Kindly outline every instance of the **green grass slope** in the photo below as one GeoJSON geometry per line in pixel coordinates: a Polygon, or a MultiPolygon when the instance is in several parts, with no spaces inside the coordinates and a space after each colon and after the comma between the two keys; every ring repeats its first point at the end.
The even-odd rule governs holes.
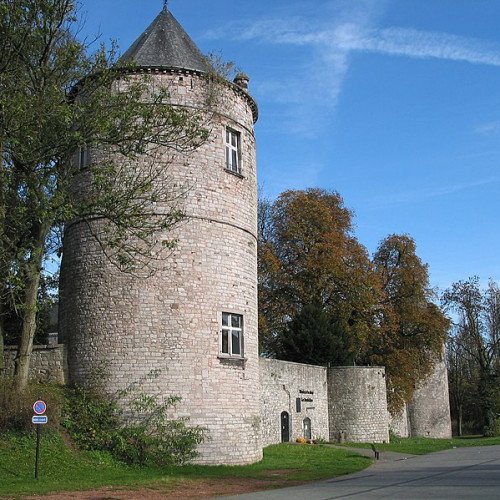
{"type": "MultiPolygon", "coordinates": [[[[411,454],[420,455],[443,450],[461,447],[479,446],[500,445],[500,436],[489,438],[474,436],[457,437],[446,439],[437,439],[417,437],[411,438],[399,438],[395,437],[391,438],[391,443],[376,444],[376,448],[381,452],[386,451],[390,451],[411,454]]],[[[350,447],[367,448],[371,447],[370,443],[345,443],[344,446],[350,447]]]]}
{"type": "Polygon", "coordinates": [[[42,434],[41,447],[40,476],[38,482],[34,478],[35,450],[36,437],[34,433],[27,435],[7,434],[0,436],[0,496],[95,489],[106,487],[125,487],[131,489],[146,487],[158,488],[167,491],[182,480],[193,481],[207,479],[232,478],[247,478],[264,479],[269,483],[275,479],[278,486],[328,478],[361,470],[371,464],[371,460],[346,451],[319,445],[275,445],[264,449],[264,460],[256,464],[245,466],[219,466],[213,467],[192,465],[181,467],[156,468],[128,466],[114,459],[108,453],[94,452],[81,452],[66,444],[60,434],[55,432],[42,434]],[[279,475],[272,472],[279,471],[279,475]]]}

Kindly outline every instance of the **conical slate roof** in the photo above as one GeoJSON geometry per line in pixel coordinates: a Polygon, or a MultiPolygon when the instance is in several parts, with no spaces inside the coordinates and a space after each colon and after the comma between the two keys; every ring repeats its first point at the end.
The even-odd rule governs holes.
{"type": "Polygon", "coordinates": [[[119,62],[131,62],[141,68],[175,68],[203,72],[207,72],[208,68],[204,57],[193,41],[165,6],[158,16],[144,32],[121,57],[119,62]]]}

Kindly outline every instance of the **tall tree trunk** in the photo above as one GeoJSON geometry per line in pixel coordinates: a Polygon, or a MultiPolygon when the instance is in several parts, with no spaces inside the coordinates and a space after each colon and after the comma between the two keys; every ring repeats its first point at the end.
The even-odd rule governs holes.
{"type": "Polygon", "coordinates": [[[4,341],[4,331],[3,324],[2,309],[2,305],[0,302],[0,378],[4,376],[5,372],[5,362],[4,341]]]}
{"type": "Polygon", "coordinates": [[[31,257],[26,266],[26,285],[23,306],[24,309],[21,333],[15,365],[14,384],[15,388],[20,392],[26,388],[29,377],[29,370],[33,345],[34,337],[36,330],[36,321],[38,290],[41,274],[42,261],[44,254],[44,247],[46,235],[46,225],[41,223],[37,229],[34,247],[32,251],[31,257]]]}
{"type": "MultiPolygon", "coordinates": [[[[0,377],[4,375],[5,371],[4,334],[4,323],[3,316],[5,307],[4,306],[5,270],[6,264],[4,236],[5,230],[5,223],[6,205],[5,201],[6,193],[6,173],[3,160],[1,160],[0,163],[0,377]]],[[[0,155],[3,151],[3,141],[0,139],[0,155]]]]}
{"type": "Polygon", "coordinates": [[[462,415],[462,405],[458,405],[457,425],[458,429],[457,430],[459,438],[460,437],[462,436],[462,420],[463,416],[462,415]]]}
{"type": "Polygon", "coordinates": [[[492,385],[493,379],[487,368],[480,374],[479,387],[479,399],[482,411],[482,432],[484,436],[489,436],[492,431],[492,426],[494,418],[494,414],[493,409],[494,405],[493,398],[493,389],[492,385]]]}

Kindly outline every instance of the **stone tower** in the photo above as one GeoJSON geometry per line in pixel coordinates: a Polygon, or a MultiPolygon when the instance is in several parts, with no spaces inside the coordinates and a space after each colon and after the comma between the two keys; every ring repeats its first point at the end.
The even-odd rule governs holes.
{"type": "Polygon", "coordinates": [[[451,438],[452,434],[451,423],[448,384],[447,369],[443,353],[441,357],[436,358],[433,370],[427,379],[426,379],[416,387],[412,401],[408,405],[408,417],[410,425],[410,436],[420,437],[443,438],[451,438]]]}
{"type": "MultiPolygon", "coordinates": [[[[188,416],[191,423],[208,428],[210,439],[199,447],[199,462],[207,464],[249,464],[261,459],[257,309],[257,193],[254,124],[257,119],[257,106],[247,91],[248,77],[241,75],[232,82],[219,83],[217,90],[222,97],[211,127],[209,140],[192,154],[179,156],[168,167],[169,178],[175,184],[188,186],[183,208],[188,218],[169,237],[176,237],[179,243],[160,271],[152,277],[141,279],[119,272],[107,261],[85,225],[76,221],[66,228],[61,276],[60,330],[68,345],[68,361],[71,382],[86,383],[95,368],[104,367],[106,389],[111,393],[124,389],[132,383],[140,381],[141,391],[163,397],[178,395],[183,399],[175,410],[178,417],[188,416]],[[153,370],[158,374],[155,378],[147,377],[153,370]]],[[[154,85],[167,85],[173,104],[202,110],[206,91],[206,61],[188,35],[165,7],[149,27],[125,53],[121,60],[135,62],[139,71],[151,74],[154,85]]]]}
{"type": "Polygon", "coordinates": [[[357,442],[371,442],[376,443],[389,442],[389,436],[385,373],[385,369],[381,367],[353,366],[342,366],[328,368],[328,401],[330,441],[343,440],[357,442]]]}

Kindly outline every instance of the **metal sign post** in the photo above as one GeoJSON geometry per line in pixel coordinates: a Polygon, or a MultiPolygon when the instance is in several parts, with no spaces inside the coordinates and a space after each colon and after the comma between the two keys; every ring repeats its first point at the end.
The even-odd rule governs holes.
{"type": "Polygon", "coordinates": [[[39,470],[40,450],[41,429],[41,425],[37,424],[39,425],[36,425],[36,433],[37,437],[36,442],[36,449],[35,468],[35,480],[38,480],[39,476],[39,470]]]}
{"type": "Polygon", "coordinates": [[[37,437],[36,442],[35,474],[35,479],[38,480],[39,476],[40,449],[41,433],[41,425],[48,423],[48,416],[43,415],[47,408],[45,401],[38,400],[33,405],[33,410],[36,415],[32,416],[32,423],[36,425],[36,433],[37,437]]]}

